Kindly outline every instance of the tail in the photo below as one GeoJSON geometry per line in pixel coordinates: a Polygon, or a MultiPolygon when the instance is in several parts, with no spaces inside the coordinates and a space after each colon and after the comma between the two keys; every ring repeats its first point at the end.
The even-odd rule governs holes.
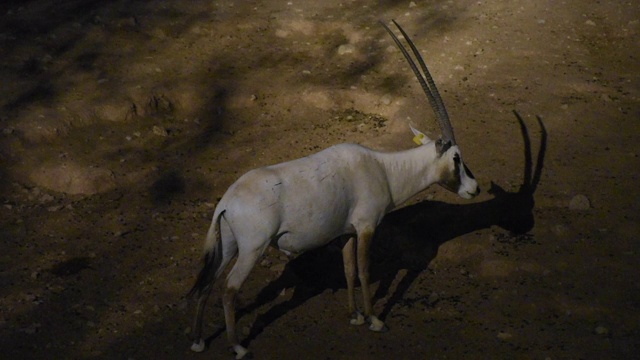
{"type": "Polygon", "coordinates": [[[220,222],[225,210],[223,210],[218,215],[214,225],[213,224],[214,229],[210,229],[207,235],[204,253],[204,265],[198,275],[194,285],[187,295],[189,297],[202,295],[204,293],[209,291],[213,283],[216,279],[216,275],[221,264],[222,260],[222,244],[220,232],[220,222]]]}

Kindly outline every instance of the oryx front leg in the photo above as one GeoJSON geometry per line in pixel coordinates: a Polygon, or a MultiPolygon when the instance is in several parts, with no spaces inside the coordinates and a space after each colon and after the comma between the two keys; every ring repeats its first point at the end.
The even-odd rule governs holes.
{"type": "Polygon", "coordinates": [[[359,312],[355,304],[355,294],[356,264],[356,245],[355,238],[351,237],[342,249],[343,257],[345,276],[347,284],[349,313],[350,313],[352,317],[349,324],[356,325],[361,325],[365,323],[364,317],[360,311],[359,312]]]}
{"type": "Polygon", "coordinates": [[[361,284],[364,307],[364,315],[366,319],[370,324],[369,329],[378,332],[386,331],[387,329],[383,322],[373,315],[372,308],[372,301],[369,286],[369,251],[373,236],[373,230],[367,229],[358,234],[357,243],[357,257],[358,273],[361,284]]]}

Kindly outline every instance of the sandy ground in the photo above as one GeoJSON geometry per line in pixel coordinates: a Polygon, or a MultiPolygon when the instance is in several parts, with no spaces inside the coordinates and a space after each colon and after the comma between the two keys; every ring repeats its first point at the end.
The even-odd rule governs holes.
{"type": "Polygon", "coordinates": [[[0,13],[0,352],[7,359],[183,359],[232,358],[224,335],[222,308],[217,295],[206,312],[207,350],[192,354],[188,337],[195,305],[185,298],[199,268],[202,243],[216,202],[233,181],[250,169],[304,156],[340,142],[353,142],[388,152],[413,147],[409,123],[438,138],[439,131],[420,89],[402,57],[377,21],[395,19],[408,31],[427,60],[447,104],[464,157],[484,192],[468,202],[436,186],[418,195],[404,207],[389,214],[379,228],[373,246],[372,274],[375,309],[391,330],[381,334],[349,325],[340,251],[334,244],[289,261],[274,249],[265,254],[240,293],[239,331],[256,359],[632,359],[640,352],[640,302],[638,185],[640,112],[640,7],[632,1],[379,1],[86,1],[49,2],[36,0],[2,2],[0,13]]]}

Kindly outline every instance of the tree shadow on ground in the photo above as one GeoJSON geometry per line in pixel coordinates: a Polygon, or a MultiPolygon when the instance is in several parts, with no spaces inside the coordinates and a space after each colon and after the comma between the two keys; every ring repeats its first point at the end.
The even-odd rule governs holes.
{"type": "MultiPolygon", "coordinates": [[[[534,169],[529,131],[521,116],[513,111],[519,124],[524,143],[524,180],[517,192],[508,192],[492,182],[489,192],[495,197],[487,201],[470,204],[451,204],[435,201],[426,201],[394,211],[387,215],[378,228],[372,246],[371,271],[371,282],[380,282],[373,301],[383,298],[389,291],[400,270],[407,270],[406,274],[398,283],[379,317],[384,320],[389,314],[394,305],[400,301],[413,282],[435,257],[441,245],[462,235],[497,226],[511,233],[515,238],[530,231],[535,225],[534,211],[535,206],[534,197],[544,164],[547,140],[547,133],[541,118],[536,117],[540,128],[540,144],[534,169]]],[[[257,296],[254,302],[239,311],[238,317],[251,312],[266,304],[275,300],[284,289],[295,288],[290,300],[275,305],[256,318],[249,335],[243,342],[246,346],[262,332],[264,328],[288,312],[328,289],[335,291],[345,287],[341,249],[343,239],[338,239],[327,246],[302,254],[289,262],[280,277],[270,283],[257,296]]],[[[221,330],[206,340],[209,342],[223,331],[221,330]]]]}

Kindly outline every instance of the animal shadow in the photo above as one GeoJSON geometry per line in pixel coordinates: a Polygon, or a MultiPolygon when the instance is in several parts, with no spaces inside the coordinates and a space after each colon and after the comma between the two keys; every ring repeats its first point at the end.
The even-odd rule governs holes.
{"type": "MultiPolygon", "coordinates": [[[[379,316],[383,320],[388,316],[393,306],[402,300],[405,293],[420,274],[436,256],[440,245],[459,236],[495,226],[499,227],[515,235],[525,234],[533,228],[535,221],[533,210],[535,206],[534,197],[541,175],[547,143],[547,133],[541,118],[536,117],[540,130],[540,143],[534,169],[530,135],[527,127],[520,114],[513,112],[519,124],[524,146],[524,179],[517,192],[509,192],[492,182],[489,192],[494,197],[484,202],[468,204],[452,204],[436,201],[426,201],[388,213],[378,228],[372,244],[370,268],[370,282],[380,282],[374,297],[374,302],[388,294],[400,270],[406,270],[406,274],[398,283],[379,316]]],[[[268,284],[257,296],[254,301],[239,312],[239,317],[275,300],[284,289],[295,289],[290,299],[275,305],[264,313],[257,316],[248,335],[242,343],[246,346],[262,332],[264,328],[286,313],[328,289],[335,291],[346,288],[341,250],[345,240],[343,236],[326,246],[303,254],[288,262],[280,277],[268,284]]],[[[345,296],[345,325],[347,316],[345,296]]]]}

